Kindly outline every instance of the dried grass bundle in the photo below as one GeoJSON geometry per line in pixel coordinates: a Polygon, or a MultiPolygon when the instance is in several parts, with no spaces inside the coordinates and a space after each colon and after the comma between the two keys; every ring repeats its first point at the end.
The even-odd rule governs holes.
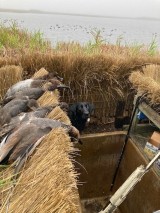
{"type": "Polygon", "coordinates": [[[32,78],[35,79],[41,77],[42,77],[48,74],[48,71],[45,69],[43,68],[42,67],[39,71],[35,72],[32,78]]]}
{"type": "Polygon", "coordinates": [[[143,68],[145,64],[160,64],[160,54],[152,55],[148,54],[147,49],[137,47],[137,45],[129,47],[118,45],[103,44],[82,46],[76,43],[58,43],[55,49],[50,48],[45,51],[39,51],[35,50],[30,51],[26,49],[18,49],[15,58],[15,49],[5,57],[0,57],[0,65],[9,64],[21,64],[24,69],[28,71],[25,77],[29,77],[33,75],[35,71],[36,71],[43,67],[47,70],[57,72],[60,76],[64,78],[66,85],[69,85],[73,92],[72,94],[65,92],[63,101],[69,103],[81,101],[89,101],[95,103],[96,115],[101,121],[107,122],[107,117],[115,115],[115,108],[117,104],[117,100],[124,99],[126,100],[128,104],[133,103],[133,96],[130,92],[130,85],[128,79],[129,76],[132,71],[143,68]]]}
{"type": "Polygon", "coordinates": [[[1,209],[0,207],[0,212],[3,212],[4,209],[3,208],[6,204],[7,206],[8,198],[9,200],[9,195],[11,191],[11,189],[13,185],[13,180],[12,182],[13,174],[13,168],[14,167],[10,166],[6,168],[5,169],[5,165],[3,169],[3,165],[1,165],[0,172],[0,203],[1,209]]]}
{"type": "Polygon", "coordinates": [[[155,104],[160,103],[160,84],[158,83],[152,78],[154,75],[150,74],[152,77],[148,77],[149,75],[149,70],[148,72],[147,70],[146,74],[138,71],[137,72],[133,72],[130,76],[129,79],[133,85],[134,88],[136,88],[139,95],[146,95],[146,96],[150,102],[150,104],[155,104]]]}
{"type": "Polygon", "coordinates": [[[39,98],[37,102],[38,102],[39,106],[47,106],[57,104],[59,103],[59,94],[58,90],[56,90],[52,92],[47,91],[39,98]]]}
{"type": "Polygon", "coordinates": [[[7,65],[0,68],[0,99],[2,99],[8,89],[14,84],[21,80],[22,80],[22,69],[23,71],[22,67],[13,65],[7,65]]]}
{"type": "Polygon", "coordinates": [[[153,64],[151,65],[147,65],[147,66],[143,68],[144,75],[147,77],[151,77],[155,81],[160,84],[160,65],[153,64]]]}
{"type": "Polygon", "coordinates": [[[11,202],[9,208],[10,213],[16,212],[17,213],[29,212],[40,213],[56,212],[63,213],[75,213],[79,212],[79,194],[78,196],[76,181],[77,175],[74,169],[74,167],[71,161],[71,156],[75,151],[69,137],[65,132],[64,128],[58,128],[51,131],[43,140],[40,146],[33,155],[27,163],[14,190],[11,198],[11,202]]]}
{"type": "Polygon", "coordinates": [[[61,121],[62,122],[63,122],[68,125],[71,125],[71,122],[69,118],[65,112],[58,106],[54,108],[47,116],[48,118],[61,121]]]}

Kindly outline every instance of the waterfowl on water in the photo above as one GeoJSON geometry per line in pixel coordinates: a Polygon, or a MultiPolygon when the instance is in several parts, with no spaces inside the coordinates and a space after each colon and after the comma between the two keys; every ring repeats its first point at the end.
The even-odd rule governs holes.
{"type": "Polygon", "coordinates": [[[79,137],[79,132],[75,127],[68,125],[65,124],[59,121],[53,120],[46,118],[32,118],[32,119],[26,122],[24,122],[7,137],[5,137],[0,147],[0,163],[7,161],[11,163],[24,156],[28,154],[28,150],[35,146],[38,140],[51,131],[52,129],[60,127],[64,128],[69,134],[70,136],[78,139],[79,137]]]}

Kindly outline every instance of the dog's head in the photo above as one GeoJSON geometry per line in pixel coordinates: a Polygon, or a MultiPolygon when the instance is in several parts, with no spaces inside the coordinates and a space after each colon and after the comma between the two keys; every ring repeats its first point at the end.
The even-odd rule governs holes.
{"type": "Polygon", "coordinates": [[[90,116],[90,104],[85,102],[79,102],[78,104],[77,102],[76,111],[77,115],[79,115],[82,119],[87,120],[90,116]]]}
{"type": "Polygon", "coordinates": [[[91,114],[94,109],[94,108],[93,104],[91,104],[87,102],[80,102],[72,104],[69,108],[68,114],[71,121],[72,125],[76,127],[80,132],[83,131],[86,125],[89,120],[91,114]]]}
{"type": "Polygon", "coordinates": [[[91,104],[87,102],[80,102],[73,104],[70,108],[70,109],[74,116],[78,116],[80,118],[84,120],[87,120],[90,116],[94,108],[93,104],[91,104]]]}

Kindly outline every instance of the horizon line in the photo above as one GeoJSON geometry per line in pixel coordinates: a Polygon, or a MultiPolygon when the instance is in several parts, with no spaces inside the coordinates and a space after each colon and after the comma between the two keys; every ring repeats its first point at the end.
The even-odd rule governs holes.
{"type": "Polygon", "coordinates": [[[34,9],[27,9],[29,10],[21,9],[12,9],[4,8],[0,8],[1,13],[2,12],[6,12],[21,13],[31,13],[35,14],[33,13],[44,14],[52,14],[63,15],[80,16],[92,17],[107,18],[113,18],[130,19],[143,19],[156,20],[160,20],[160,18],[156,17],[132,17],[118,16],[102,15],[88,14],[72,13],[57,12],[51,11],[46,11],[34,9]]]}

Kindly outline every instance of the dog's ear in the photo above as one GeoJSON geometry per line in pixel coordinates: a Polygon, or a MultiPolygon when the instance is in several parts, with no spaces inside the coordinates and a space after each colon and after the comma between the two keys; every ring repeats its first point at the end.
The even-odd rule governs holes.
{"type": "Polygon", "coordinates": [[[88,103],[89,109],[89,113],[91,114],[95,108],[96,107],[92,104],[88,103]]]}
{"type": "Polygon", "coordinates": [[[75,104],[71,105],[69,108],[69,117],[76,116],[77,106],[76,102],[75,104]]]}

